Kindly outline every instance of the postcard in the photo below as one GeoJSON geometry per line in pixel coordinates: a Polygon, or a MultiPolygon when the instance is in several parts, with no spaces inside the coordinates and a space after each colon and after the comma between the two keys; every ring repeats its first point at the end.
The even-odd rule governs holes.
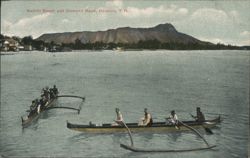
{"type": "Polygon", "coordinates": [[[250,57],[250,1],[193,1],[181,0],[177,1],[151,0],[98,0],[14,1],[1,1],[1,33],[0,38],[1,60],[1,66],[0,153],[1,157],[167,157],[176,158],[225,157],[229,158],[244,157],[249,156],[249,79],[250,57]]]}

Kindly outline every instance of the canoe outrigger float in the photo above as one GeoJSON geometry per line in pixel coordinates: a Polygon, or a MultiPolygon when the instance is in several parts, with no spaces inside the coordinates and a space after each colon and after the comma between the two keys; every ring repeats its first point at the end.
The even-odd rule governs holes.
{"type": "Polygon", "coordinates": [[[130,139],[131,145],[120,144],[120,147],[127,150],[134,152],[151,152],[149,153],[158,152],[187,152],[196,151],[212,149],[216,147],[216,145],[209,145],[209,144],[205,139],[197,130],[181,121],[179,121],[179,125],[180,124],[188,129],[190,129],[192,131],[202,139],[206,145],[205,147],[200,147],[200,146],[196,148],[177,149],[147,149],[135,147],[134,144],[131,131],[130,130],[126,124],[126,123],[122,121],[121,124],[122,125],[125,127],[129,135],[130,139]]]}
{"type": "Polygon", "coordinates": [[[57,106],[56,107],[58,98],[63,97],[68,97],[79,98],[83,100],[81,101],[85,101],[85,97],[76,96],[72,95],[59,95],[61,96],[57,96],[54,98],[49,100],[46,106],[42,109],[41,110],[39,113],[35,113],[30,116],[26,119],[25,120],[22,116],[21,118],[22,122],[22,126],[23,128],[27,127],[33,123],[31,122],[33,122],[39,118],[43,112],[44,112],[51,109],[67,109],[79,111],[78,112],[79,115],[81,108],[80,106],[79,109],[74,108],[70,107],[63,107],[57,106]]]}
{"type": "MultiPolygon", "coordinates": [[[[153,126],[138,126],[138,123],[128,123],[126,124],[131,131],[132,133],[143,132],[157,133],[168,132],[177,132],[190,130],[190,128],[188,128],[182,124],[179,125],[177,129],[175,125],[167,124],[165,123],[167,122],[156,122],[151,125],[153,126]]],[[[112,126],[112,124],[105,124],[99,125],[91,124],[87,125],[73,124],[67,121],[67,128],[73,130],[81,132],[90,133],[106,134],[115,133],[122,133],[127,132],[126,128],[123,126],[112,126]]],[[[214,127],[221,121],[221,117],[219,116],[216,118],[211,120],[207,120],[201,123],[202,122],[190,121],[183,121],[183,123],[195,129],[203,128],[207,130],[206,131],[210,128],[214,127]]]]}

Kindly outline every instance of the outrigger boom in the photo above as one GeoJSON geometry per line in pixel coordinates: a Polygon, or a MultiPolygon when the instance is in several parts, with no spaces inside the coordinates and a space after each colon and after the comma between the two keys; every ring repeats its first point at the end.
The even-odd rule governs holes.
{"type": "Polygon", "coordinates": [[[47,109],[47,110],[54,109],[67,109],[79,111],[78,112],[79,115],[81,109],[79,108],[80,109],[69,107],[50,107],[48,108],[47,109]]]}
{"type": "Polygon", "coordinates": [[[66,97],[79,98],[83,100],[84,101],[85,101],[85,97],[78,96],[72,95],[59,95],[61,96],[57,96],[57,98],[62,97],[66,97]]]}

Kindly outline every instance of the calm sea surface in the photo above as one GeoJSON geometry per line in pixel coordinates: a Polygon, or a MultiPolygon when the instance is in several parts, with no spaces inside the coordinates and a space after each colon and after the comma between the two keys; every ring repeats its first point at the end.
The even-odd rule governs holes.
{"type": "MultiPolygon", "coordinates": [[[[249,125],[249,65],[250,51],[170,51],[160,50],[158,51],[129,51],[119,52],[111,51],[93,52],[87,51],[56,53],[34,52],[22,52],[18,54],[1,56],[1,96],[0,149],[1,155],[10,156],[18,156],[87,157],[133,157],[206,158],[222,157],[229,158],[247,158],[249,125]],[[115,108],[119,107],[126,122],[137,122],[143,115],[143,109],[147,107],[153,116],[154,121],[162,121],[174,109],[181,120],[192,120],[189,113],[195,114],[195,108],[199,105],[207,118],[214,118],[220,113],[224,121],[213,129],[214,135],[207,135],[204,130],[199,130],[209,143],[217,146],[214,150],[200,151],[184,153],[135,153],[119,148],[120,143],[130,144],[128,134],[84,134],[66,129],[66,121],[68,120],[73,123],[87,124],[91,121],[99,124],[112,122],[115,118],[115,108]],[[60,94],[68,94],[85,96],[86,100],[79,115],[75,111],[63,110],[51,110],[45,113],[38,121],[28,128],[22,129],[20,116],[24,116],[32,100],[39,96],[43,87],[55,85],[59,88],[60,94]]],[[[171,149],[192,148],[205,146],[201,139],[191,132],[182,133],[146,134],[133,134],[134,142],[136,147],[160,149],[171,149]]],[[[78,107],[81,102],[77,99],[63,98],[58,101],[59,106],[65,106],[78,107]]]]}

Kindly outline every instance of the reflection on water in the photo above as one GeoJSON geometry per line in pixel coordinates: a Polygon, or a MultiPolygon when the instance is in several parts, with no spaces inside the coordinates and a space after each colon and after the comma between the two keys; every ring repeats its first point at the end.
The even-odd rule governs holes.
{"type": "Polygon", "coordinates": [[[167,135],[170,139],[171,141],[176,142],[177,142],[177,139],[182,136],[182,133],[170,133],[172,134],[167,134],[167,135]]]}

